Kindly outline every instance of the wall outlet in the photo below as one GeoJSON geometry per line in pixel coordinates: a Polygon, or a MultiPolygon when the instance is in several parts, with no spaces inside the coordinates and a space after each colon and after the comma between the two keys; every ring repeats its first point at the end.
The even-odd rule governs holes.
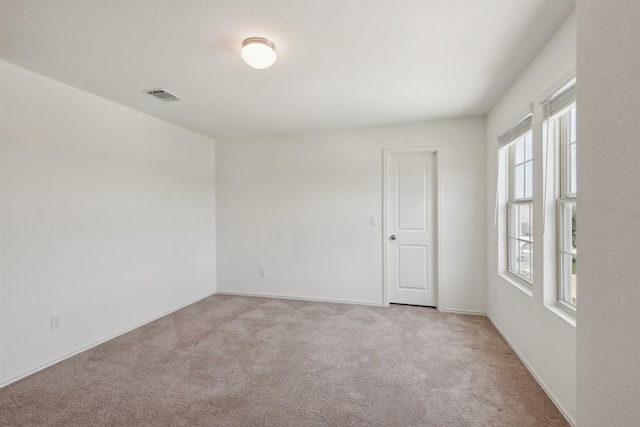
{"type": "Polygon", "coordinates": [[[60,327],[61,325],[59,316],[52,316],[51,319],[51,329],[55,329],[60,327]]]}
{"type": "Polygon", "coordinates": [[[259,269],[259,277],[264,278],[265,276],[265,270],[263,269],[259,269]]]}
{"type": "Polygon", "coordinates": [[[372,216],[370,219],[370,222],[371,226],[377,226],[378,224],[377,218],[372,216]]]}

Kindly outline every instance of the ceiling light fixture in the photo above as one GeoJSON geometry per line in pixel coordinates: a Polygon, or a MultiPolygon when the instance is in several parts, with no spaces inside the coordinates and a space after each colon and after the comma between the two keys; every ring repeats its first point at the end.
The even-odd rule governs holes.
{"type": "Polygon", "coordinates": [[[250,66],[257,69],[264,69],[268,68],[274,64],[277,58],[275,50],[275,45],[270,41],[261,37],[252,37],[244,40],[242,44],[242,49],[241,54],[244,61],[250,66]]]}

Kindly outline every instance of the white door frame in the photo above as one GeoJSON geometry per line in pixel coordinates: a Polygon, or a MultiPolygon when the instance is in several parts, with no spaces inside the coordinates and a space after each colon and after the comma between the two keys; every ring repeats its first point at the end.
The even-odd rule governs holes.
{"type": "Polygon", "coordinates": [[[383,149],[383,182],[382,205],[382,235],[383,257],[383,306],[389,307],[387,272],[388,244],[387,219],[388,218],[387,205],[388,194],[387,181],[387,168],[390,155],[401,153],[432,153],[435,155],[436,171],[436,184],[435,186],[436,196],[435,200],[436,204],[436,231],[434,236],[436,249],[436,253],[434,262],[435,266],[435,282],[433,288],[436,307],[439,311],[440,303],[440,294],[439,290],[440,278],[440,267],[439,263],[440,255],[440,237],[441,233],[440,222],[440,167],[439,163],[441,146],[419,146],[415,147],[392,148],[383,149]]]}

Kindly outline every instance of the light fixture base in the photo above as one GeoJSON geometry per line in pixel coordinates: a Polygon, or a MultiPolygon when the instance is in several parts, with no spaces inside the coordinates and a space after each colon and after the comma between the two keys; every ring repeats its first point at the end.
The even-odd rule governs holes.
{"type": "Polygon", "coordinates": [[[251,37],[246,39],[245,39],[242,44],[243,48],[249,44],[256,43],[264,44],[268,46],[275,51],[275,47],[274,43],[267,39],[262,37],[251,37]]]}

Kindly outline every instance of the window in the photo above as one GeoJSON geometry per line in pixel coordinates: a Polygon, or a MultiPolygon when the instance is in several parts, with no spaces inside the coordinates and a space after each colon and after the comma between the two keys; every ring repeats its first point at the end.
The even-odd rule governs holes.
{"type": "MultiPolygon", "coordinates": [[[[576,80],[574,78],[543,102],[543,118],[545,125],[547,153],[551,152],[556,160],[551,162],[550,167],[545,167],[548,177],[554,185],[549,189],[549,193],[554,193],[556,216],[556,256],[557,292],[556,299],[560,307],[575,312],[577,301],[577,261],[576,228],[577,165],[576,105],[575,99],[576,80]],[[553,167],[554,162],[558,167],[553,167]]],[[[554,209],[551,200],[548,205],[550,209],[554,209]]]]}
{"type": "Polygon", "coordinates": [[[532,285],[533,257],[533,168],[532,134],[530,130],[509,145],[508,150],[507,215],[507,271],[528,283],[532,285]]]}
{"type": "Polygon", "coordinates": [[[577,147],[576,128],[576,108],[574,103],[556,118],[557,139],[559,154],[559,188],[557,201],[558,219],[557,229],[558,233],[558,300],[573,307],[577,305],[577,279],[576,216],[577,171],[576,152],[577,147]]]}
{"type": "Polygon", "coordinates": [[[500,272],[504,272],[525,285],[532,285],[533,281],[533,174],[532,108],[530,104],[528,111],[514,126],[498,137],[498,164],[500,168],[498,174],[494,224],[498,223],[498,212],[504,212],[504,221],[500,220],[500,226],[503,231],[500,243],[501,251],[505,255],[499,263],[500,272]],[[504,189],[504,198],[506,210],[499,210],[499,196],[501,187],[504,189]]]}

